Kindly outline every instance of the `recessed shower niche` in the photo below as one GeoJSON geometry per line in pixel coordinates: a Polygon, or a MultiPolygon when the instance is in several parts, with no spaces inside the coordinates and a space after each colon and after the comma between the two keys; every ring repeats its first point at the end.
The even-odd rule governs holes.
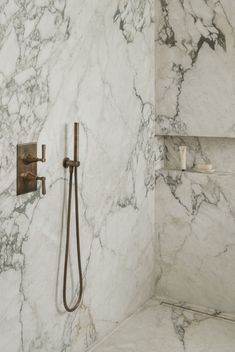
{"type": "Polygon", "coordinates": [[[235,163],[234,159],[235,149],[235,139],[231,138],[203,137],[175,136],[163,136],[164,152],[164,169],[169,170],[181,171],[180,164],[180,159],[179,146],[186,146],[187,150],[186,155],[186,159],[187,167],[186,172],[195,172],[196,165],[211,164],[215,173],[235,173],[235,163]]]}

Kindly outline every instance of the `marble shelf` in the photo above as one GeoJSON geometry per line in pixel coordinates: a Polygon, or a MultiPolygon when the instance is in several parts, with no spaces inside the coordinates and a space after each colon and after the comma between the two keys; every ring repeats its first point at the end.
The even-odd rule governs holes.
{"type": "Polygon", "coordinates": [[[177,169],[171,168],[173,169],[164,168],[162,168],[157,171],[174,172],[183,173],[187,174],[188,173],[204,175],[217,175],[222,176],[235,175],[235,172],[231,171],[223,171],[217,170],[213,172],[201,172],[194,170],[190,169],[184,170],[177,169]]]}

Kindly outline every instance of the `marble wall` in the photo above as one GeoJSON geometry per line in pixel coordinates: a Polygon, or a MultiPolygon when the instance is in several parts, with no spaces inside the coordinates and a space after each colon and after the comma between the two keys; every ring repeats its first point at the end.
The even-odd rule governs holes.
{"type": "Polygon", "coordinates": [[[170,135],[210,136],[235,137],[234,113],[235,107],[235,25],[235,1],[229,0],[156,0],[156,12],[158,19],[156,30],[156,50],[157,64],[156,95],[157,117],[157,133],[170,135]]]}
{"type": "Polygon", "coordinates": [[[217,174],[209,175],[193,173],[183,173],[179,171],[161,171],[157,178],[156,198],[157,230],[157,266],[158,272],[156,284],[157,295],[169,299],[174,299],[181,302],[235,315],[234,300],[235,281],[233,275],[235,267],[235,199],[234,192],[230,192],[235,189],[235,174],[217,174]]]}
{"type": "MultiPolygon", "coordinates": [[[[6,352],[60,352],[83,351],[98,339],[104,336],[152,295],[155,275],[154,258],[154,162],[161,159],[154,137],[155,116],[154,110],[154,8],[152,0],[51,0],[20,1],[3,0],[1,4],[0,23],[1,30],[0,43],[0,109],[1,113],[0,144],[0,317],[0,350],[6,352]],[[67,176],[62,167],[62,161],[65,155],[72,155],[73,122],[78,120],[81,125],[79,187],[82,258],[85,290],[81,308],[72,314],[65,313],[62,304],[62,284],[67,188],[67,176]],[[47,176],[47,195],[42,197],[39,192],[16,197],[16,144],[36,141],[47,144],[47,162],[39,167],[39,174],[47,176]]],[[[72,286],[77,291],[76,258],[72,256],[70,265],[72,286]]]]}
{"type": "Polygon", "coordinates": [[[164,168],[156,173],[156,268],[157,272],[156,283],[156,294],[168,300],[174,300],[235,315],[234,300],[235,281],[233,277],[235,266],[235,172],[234,155],[235,151],[234,122],[235,68],[234,64],[235,52],[235,2],[230,0],[160,0],[156,0],[156,126],[157,135],[164,135],[164,168]],[[214,174],[203,174],[190,171],[196,164],[212,163],[216,171],[214,174]],[[187,172],[180,172],[179,145],[187,145],[187,172]]]}
{"type": "Polygon", "coordinates": [[[203,308],[210,308],[216,311],[235,315],[234,300],[235,281],[233,277],[235,266],[235,167],[234,159],[235,147],[235,140],[227,138],[165,137],[165,168],[156,173],[156,206],[157,268],[156,293],[167,300],[174,300],[203,308]],[[180,171],[179,154],[179,145],[187,145],[187,172],[180,171]],[[198,164],[211,163],[216,171],[212,174],[206,174],[190,171],[193,166],[198,164]]]}

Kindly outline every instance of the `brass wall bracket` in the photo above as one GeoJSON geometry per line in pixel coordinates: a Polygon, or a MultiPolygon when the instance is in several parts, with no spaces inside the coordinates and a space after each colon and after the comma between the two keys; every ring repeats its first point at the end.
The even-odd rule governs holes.
{"type": "Polygon", "coordinates": [[[42,147],[42,158],[37,157],[37,143],[29,143],[27,144],[18,144],[17,147],[17,195],[25,194],[26,193],[33,192],[37,190],[37,182],[39,179],[42,183],[42,194],[46,194],[46,187],[45,183],[46,179],[45,177],[39,177],[37,174],[37,161],[45,162],[46,160],[45,154],[46,148],[44,144],[42,147]]]}

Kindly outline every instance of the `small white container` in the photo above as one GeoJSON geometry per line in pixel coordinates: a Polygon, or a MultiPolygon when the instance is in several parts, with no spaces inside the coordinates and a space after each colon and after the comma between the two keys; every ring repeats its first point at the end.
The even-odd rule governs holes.
{"type": "Polygon", "coordinates": [[[215,171],[215,169],[213,169],[213,165],[211,164],[198,164],[194,167],[194,171],[202,173],[214,173],[215,171]]]}
{"type": "Polygon", "coordinates": [[[186,161],[187,147],[185,146],[179,146],[180,160],[181,166],[181,170],[186,170],[186,161]]]}
{"type": "Polygon", "coordinates": [[[211,171],[213,169],[213,165],[211,164],[197,164],[195,168],[199,169],[197,170],[206,171],[211,171]]]}

